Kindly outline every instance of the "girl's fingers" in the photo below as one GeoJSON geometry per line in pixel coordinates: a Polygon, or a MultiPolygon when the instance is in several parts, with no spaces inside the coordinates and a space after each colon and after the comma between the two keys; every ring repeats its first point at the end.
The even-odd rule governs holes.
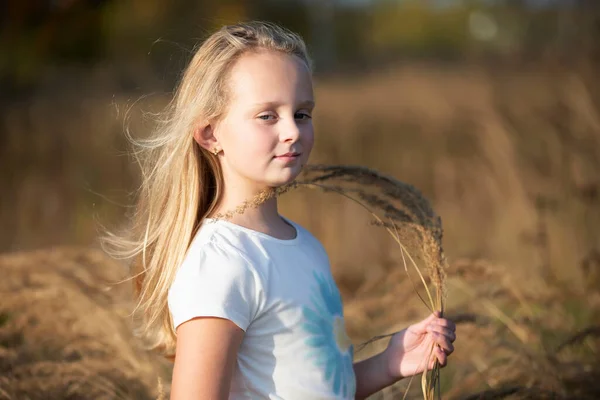
{"type": "Polygon", "coordinates": [[[454,342],[456,338],[455,332],[450,329],[451,328],[444,327],[440,325],[431,324],[427,326],[427,330],[428,332],[437,333],[441,334],[447,337],[450,341],[450,342],[454,342]]]}
{"type": "Polygon", "coordinates": [[[450,320],[442,318],[436,318],[432,323],[432,324],[441,326],[447,328],[455,333],[456,329],[456,325],[450,320]]]}
{"type": "Polygon", "coordinates": [[[429,315],[430,316],[425,319],[416,324],[410,326],[409,330],[419,334],[423,332],[439,333],[449,338],[452,343],[456,340],[456,333],[455,335],[456,325],[452,321],[439,317],[440,313],[437,311],[429,315]]]}
{"type": "Polygon", "coordinates": [[[440,319],[440,322],[441,324],[449,329],[454,332],[456,331],[456,326],[454,322],[450,320],[446,319],[440,319]]]}
{"type": "Polygon", "coordinates": [[[436,346],[434,350],[434,352],[433,357],[432,357],[430,362],[429,369],[432,369],[434,366],[436,361],[439,362],[440,366],[442,367],[446,366],[447,362],[447,354],[442,350],[438,347],[436,346]]]}
{"type": "Polygon", "coordinates": [[[435,342],[445,353],[449,355],[450,354],[454,351],[454,347],[452,344],[451,340],[446,336],[442,334],[437,332],[433,332],[432,334],[435,342]]]}
{"type": "Polygon", "coordinates": [[[451,321],[440,317],[439,311],[434,313],[434,314],[422,322],[427,321],[426,331],[431,333],[433,340],[435,343],[433,356],[429,367],[430,369],[434,367],[436,360],[442,368],[447,365],[448,356],[454,351],[454,347],[452,343],[456,340],[456,336],[455,332],[456,328],[455,324],[451,321]]]}

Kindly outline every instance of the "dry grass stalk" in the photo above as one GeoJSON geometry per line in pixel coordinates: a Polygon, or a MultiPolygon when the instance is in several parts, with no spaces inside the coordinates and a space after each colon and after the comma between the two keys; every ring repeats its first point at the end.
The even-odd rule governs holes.
{"type": "MultiPolygon", "coordinates": [[[[234,210],[216,218],[230,219],[233,215],[242,213],[250,207],[255,207],[268,199],[300,186],[315,187],[327,192],[337,193],[357,203],[369,212],[374,218],[373,224],[385,228],[400,248],[404,268],[410,279],[409,266],[417,273],[427,295],[427,302],[419,293],[413,281],[413,288],[431,312],[438,310],[443,316],[446,291],[445,283],[447,262],[443,252],[442,241],[443,232],[440,218],[436,214],[427,199],[413,186],[386,176],[368,168],[357,166],[310,165],[305,168],[302,179],[282,187],[262,192],[252,200],[245,202],[234,210]],[[429,279],[436,291],[433,295],[428,286],[427,281],[408,249],[416,249],[425,264],[429,279]]],[[[422,374],[421,384],[424,400],[431,400],[440,395],[439,382],[440,367],[437,361],[431,371],[422,374]]],[[[367,344],[390,335],[383,335],[370,339],[367,344]]],[[[430,356],[424,362],[427,366],[433,353],[433,347],[430,356]]]]}

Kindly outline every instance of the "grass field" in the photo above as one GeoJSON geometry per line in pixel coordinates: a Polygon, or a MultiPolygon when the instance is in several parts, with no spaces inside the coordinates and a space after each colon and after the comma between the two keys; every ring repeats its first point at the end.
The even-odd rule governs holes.
{"type": "MultiPolygon", "coordinates": [[[[444,248],[449,258],[447,315],[459,324],[456,351],[442,375],[443,398],[539,398],[580,399],[600,397],[599,335],[600,307],[600,85],[586,70],[545,69],[487,69],[476,67],[408,64],[370,74],[317,81],[316,143],[312,163],[365,165],[417,186],[432,202],[445,227],[444,248]]],[[[123,122],[141,135],[149,125],[139,110],[159,111],[166,97],[158,93],[139,100],[141,92],[126,92],[111,73],[99,70],[79,76],[75,73],[61,85],[49,83],[30,95],[4,104],[0,119],[1,251],[20,253],[1,257],[0,266],[6,278],[1,283],[0,321],[0,398],[35,398],[40,393],[97,393],[93,398],[155,398],[158,376],[168,377],[168,365],[138,349],[127,325],[128,291],[102,291],[106,281],[120,277],[123,269],[93,250],[100,222],[113,227],[122,221],[137,180],[136,167],[124,153],[123,122]],[[44,251],[29,251],[63,245],[79,247],[44,251]]],[[[394,242],[378,228],[369,225],[369,216],[355,205],[335,195],[302,189],[282,196],[282,212],[309,228],[326,246],[344,299],[348,332],[357,344],[375,335],[397,330],[427,314],[404,274],[394,242]]],[[[407,387],[404,381],[373,398],[395,398],[407,387]]],[[[419,380],[414,380],[409,398],[418,398],[419,380]]],[[[362,358],[382,344],[373,344],[357,355],[362,358]]]]}

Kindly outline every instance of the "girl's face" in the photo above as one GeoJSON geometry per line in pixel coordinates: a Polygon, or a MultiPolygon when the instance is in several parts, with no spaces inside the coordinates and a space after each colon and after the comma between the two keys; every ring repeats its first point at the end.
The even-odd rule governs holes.
{"type": "Polygon", "coordinates": [[[314,140],[312,117],[314,102],[311,75],[306,65],[297,57],[272,51],[262,51],[244,54],[235,64],[230,72],[228,83],[229,87],[229,104],[223,119],[217,124],[214,134],[223,152],[220,158],[223,171],[226,182],[256,190],[261,190],[268,186],[275,187],[288,183],[297,177],[310,154],[314,140]]]}

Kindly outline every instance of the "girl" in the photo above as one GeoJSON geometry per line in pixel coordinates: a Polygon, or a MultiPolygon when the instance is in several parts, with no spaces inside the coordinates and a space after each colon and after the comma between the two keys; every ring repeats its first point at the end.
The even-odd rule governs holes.
{"type": "Polygon", "coordinates": [[[218,218],[248,200],[295,180],[309,157],[313,144],[312,114],[314,105],[310,63],[302,38],[273,24],[249,23],[223,27],[200,46],[183,76],[168,116],[154,138],[142,144],[143,181],[135,221],[134,240],[127,242],[128,255],[135,257],[137,296],[145,333],[154,347],[175,358],[170,399],[340,399],[363,398],[407,376],[432,367],[434,357],[444,366],[455,338],[454,323],[434,315],[394,335],[385,352],[353,365],[353,348],[345,330],[340,296],[331,274],[327,255],[318,240],[302,227],[278,213],[277,198],[267,196],[261,203],[227,219],[218,218]]]}

